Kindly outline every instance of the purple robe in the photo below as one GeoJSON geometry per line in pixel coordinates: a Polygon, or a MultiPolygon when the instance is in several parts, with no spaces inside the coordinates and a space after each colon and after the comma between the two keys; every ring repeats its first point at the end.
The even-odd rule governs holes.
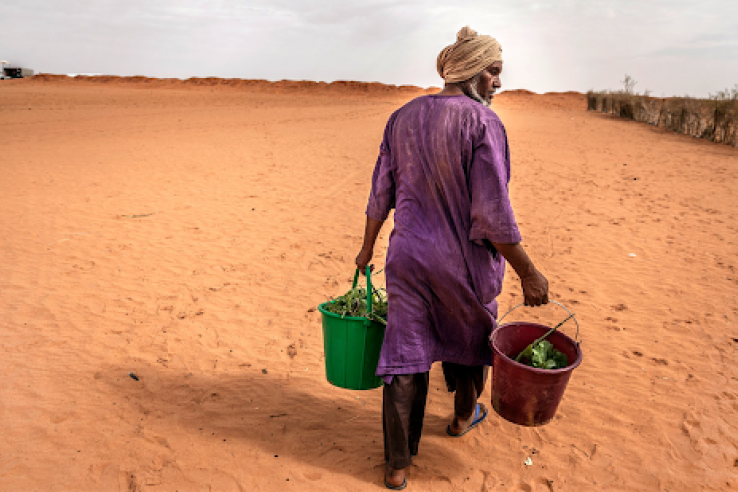
{"type": "Polygon", "coordinates": [[[393,375],[426,372],[436,360],[472,366],[491,364],[492,358],[488,338],[496,324],[497,304],[495,299],[501,292],[505,261],[490,243],[517,243],[521,240],[508,195],[510,171],[509,150],[504,126],[492,110],[463,95],[453,96],[428,95],[413,100],[395,112],[388,121],[374,173],[366,215],[382,222],[394,207],[394,228],[390,237],[385,270],[389,309],[385,337],[376,373],[390,383],[393,375]]]}

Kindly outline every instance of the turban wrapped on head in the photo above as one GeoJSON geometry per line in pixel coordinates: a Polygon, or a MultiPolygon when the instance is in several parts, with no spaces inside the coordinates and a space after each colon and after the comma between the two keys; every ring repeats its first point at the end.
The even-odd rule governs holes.
{"type": "Polygon", "coordinates": [[[467,26],[458,31],[456,43],[450,45],[443,49],[437,58],[437,69],[440,76],[448,83],[462,82],[469,79],[496,61],[502,61],[502,50],[500,45],[493,37],[486,35],[481,35],[467,26]]]}

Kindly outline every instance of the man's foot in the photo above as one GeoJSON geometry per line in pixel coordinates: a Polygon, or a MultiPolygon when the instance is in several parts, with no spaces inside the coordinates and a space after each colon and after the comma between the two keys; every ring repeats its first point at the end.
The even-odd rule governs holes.
{"type": "Polygon", "coordinates": [[[460,437],[483,421],[487,418],[488,410],[483,404],[477,403],[477,404],[474,414],[467,419],[463,420],[456,416],[454,418],[451,424],[447,428],[447,433],[453,437],[460,437]]]}
{"type": "Polygon", "coordinates": [[[386,467],[385,480],[385,484],[388,489],[395,490],[402,490],[406,487],[407,483],[406,478],[406,472],[407,468],[395,469],[387,465],[386,467]]]}

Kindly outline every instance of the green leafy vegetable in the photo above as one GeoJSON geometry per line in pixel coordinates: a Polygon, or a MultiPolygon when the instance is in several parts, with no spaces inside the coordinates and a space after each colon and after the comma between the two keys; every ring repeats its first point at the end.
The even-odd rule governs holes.
{"type": "Polygon", "coordinates": [[[544,339],[547,337],[574,316],[572,313],[570,316],[529,345],[515,357],[514,361],[537,368],[548,369],[556,369],[568,366],[568,359],[566,355],[554,348],[552,344],[544,339]]]}
{"type": "Polygon", "coordinates": [[[525,350],[518,355],[515,360],[529,366],[544,369],[556,369],[568,366],[568,359],[566,355],[554,348],[552,344],[546,340],[541,341],[527,346],[525,350]]]}
{"type": "Polygon", "coordinates": [[[387,297],[384,289],[372,288],[372,312],[367,314],[367,290],[363,287],[357,287],[350,290],[344,295],[336,298],[323,306],[324,310],[342,317],[364,317],[381,323],[386,325],[387,311],[387,297]]]}

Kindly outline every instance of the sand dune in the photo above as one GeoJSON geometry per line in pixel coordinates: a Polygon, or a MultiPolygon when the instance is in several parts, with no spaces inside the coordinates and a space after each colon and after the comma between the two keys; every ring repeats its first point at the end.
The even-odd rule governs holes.
{"type": "MultiPolygon", "coordinates": [[[[320,318],[314,306],[347,290],[362,237],[365,201],[383,127],[392,110],[424,90],[360,84],[193,82],[53,79],[47,76],[0,83],[0,217],[0,490],[22,490],[379,490],[382,485],[381,391],[349,392],[325,382],[320,318]]],[[[444,431],[453,404],[438,370],[432,371],[424,439],[410,474],[408,490],[621,491],[738,490],[738,326],[736,242],[738,150],[585,110],[584,95],[503,93],[493,106],[506,124],[513,156],[513,201],[529,253],[549,279],[554,297],[577,312],[585,362],[575,371],[555,421],[538,429],[516,427],[494,415],[462,440],[449,439],[444,431]]],[[[521,301],[521,289],[511,275],[500,299],[503,311],[521,301]]],[[[552,307],[520,312],[518,318],[558,321],[563,315],[552,307]]],[[[386,228],[376,263],[381,265],[390,228],[386,228]]]]}
{"type": "Polygon", "coordinates": [[[293,93],[304,92],[314,95],[322,93],[355,95],[360,94],[385,95],[412,94],[437,92],[437,88],[422,89],[416,86],[408,85],[399,86],[383,84],[378,82],[338,81],[331,82],[299,81],[286,80],[274,82],[261,79],[232,79],[212,77],[182,79],[164,78],[154,78],[142,76],[125,77],[105,75],[69,77],[65,75],[55,74],[39,74],[23,83],[38,83],[51,82],[56,85],[61,84],[79,85],[102,84],[127,85],[163,88],[213,87],[228,89],[247,90],[251,92],[272,92],[293,93]]]}

